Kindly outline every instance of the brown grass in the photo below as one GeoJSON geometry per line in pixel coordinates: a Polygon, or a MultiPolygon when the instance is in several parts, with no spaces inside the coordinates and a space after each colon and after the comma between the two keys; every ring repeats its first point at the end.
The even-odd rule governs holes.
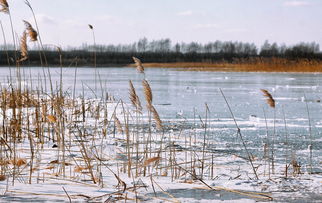
{"type": "Polygon", "coordinates": [[[52,115],[48,115],[47,118],[48,122],[53,123],[57,122],[57,118],[56,117],[52,115]]]}
{"type": "Polygon", "coordinates": [[[181,70],[192,71],[216,71],[239,72],[322,72],[322,60],[317,60],[301,59],[293,60],[282,58],[267,58],[255,57],[248,59],[235,59],[231,62],[222,61],[218,62],[211,63],[207,62],[190,62],[168,63],[144,63],[144,66],[148,68],[160,67],[163,68],[184,68],[181,70]]]}
{"type": "Polygon", "coordinates": [[[0,175],[0,181],[2,181],[6,180],[6,176],[4,175],[0,175]]]}
{"type": "Polygon", "coordinates": [[[154,162],[158,161],[162,158],[160,157],[152,157],[154,158],[150,158],[144,161],[143,166],[147,166],[154,162]]]}

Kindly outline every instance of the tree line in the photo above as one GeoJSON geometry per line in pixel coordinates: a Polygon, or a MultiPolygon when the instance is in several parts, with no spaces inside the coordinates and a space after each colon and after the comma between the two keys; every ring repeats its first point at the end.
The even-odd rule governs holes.
{"type": "MultiPolygon", "coordinates": [[[[245,59],[255,57],[278,57],[292,59],[306,58],[307,59],[322,59],[322,55],[318,44],[314,42],[308,43],[302,42],[292,46],[287,46],[283,44],[270,43],[266,40],[259,49],[255,44],[251,43],[224,41],[216,41],[203,44],[197,42],[183,43],[172,43],[170,39],[163,39],[150,41],[146,38],[142,38],[136,42],[130,44],[108,45],[95,45],[84,44],[79,47],[71,47],[62,50],[63,65],[76,65],[72,63],[85,66],[92,66],[95,53],[98,66],[121,65],[132,63],[131,56],[136,56],[140,58],[145,62],[165,63],[170,62],[206,62],[211,63],[223,60],[231,63],[235,59],[245,59]]],[[[52,46],[44,47],[44,51],[48,65],[59,65],[60,61],[59,52],[52,46]]],[[[4,66],[8,65],[7,52],[12,63],[14,54],[13,47],[9,45],[0,47],[1,51],[0,58],[0,65],[4,66]]],[[[40,58],[39,50],[31,49],[29,52],[29,60],[25,62],[25,65],[37,66],[42,64],[45,60],[40,58]]]]}
{"type": "Polygon", "coordinates": [[[101,52],[140,52],[166,53],[170,52],[179,53],[217,53],[241,55],[243,56],[248,55],[255,56],[253,55],[268,56],[294,56],[305,57],[311,55],[318,54],[320,51],[319,44],[314,42],[308,43],[302,42],[292,46],[287,46],[284,44],[279,45],[275,42],[271,44],[267,39],[259,49],[254,43],[247,43],[235,41],[219,41],[211,42],[203,44],[197,42],[183,43],[185,42],[172,44],[171,39],[164,39],[148,41],[148,38],[143,38],[131,44],[107,45],[96,45],[96,46],[85,44],[78,48],[78,50],[85,50],[101,52]]]}

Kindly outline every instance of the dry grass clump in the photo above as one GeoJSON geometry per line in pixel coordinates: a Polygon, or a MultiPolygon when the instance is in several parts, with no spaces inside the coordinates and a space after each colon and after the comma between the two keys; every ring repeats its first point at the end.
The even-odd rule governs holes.
{"type": "Polygon", "coordinates": [[[162,158],[160,157],[153,157],[151,158],[150,158],[144,161],[143,166],[147,166],[151,164],[160,160],[162,158]]]}
{"type": "Polygon", "coordinates": [[[254,58],[244,59],[234,59],[234,61],[230,64],[227,66],[232,68],[236,71],[247,71],[256,72],[260,71],[265,72],[321,72],[322,68],[322,63],[320,60],[308,59],[292,59],[273,57],[266,58],[260,57],[252,57],[254,58]]]}
{"type": "Polygon", "coordinates": [[[0,104],[2,107],[3,108],[9,109],[13,108],[17,108],[34,107],[38,106],[38,102],[36,98],[36,95],[31,94],[29,91],[19,91],[15,89],[8,90],[5,88],[3,88],[0,92],[0,104]]]}
{"type": "Polygon", "coordinates": [[[27,164],[26,160],[24,159],[23,159],[19,158],[21,159],[11,160],[10,162],[11,164],[16,166],[20,167],[27,164]]]}
{"type": "Polygon", "coordinates": [[[48,115],[47,117],[47,121],[50,123],[56,123],[57,122],[57,118],[53,115],[48,115]]]}
{"type": "Polygon", "coordinates": [[[145,67],[182,68],[182,70],[191,71],[216,71],[239,72],[322,72],[322,61],[313,59],[290,59],[274,57],[267,58],[259,57],[251,57],[253,58],[243,59],[236,58],[231,62],[224,61],[208,62],[188,62],[166,63],[145,63],[145,67]]]}

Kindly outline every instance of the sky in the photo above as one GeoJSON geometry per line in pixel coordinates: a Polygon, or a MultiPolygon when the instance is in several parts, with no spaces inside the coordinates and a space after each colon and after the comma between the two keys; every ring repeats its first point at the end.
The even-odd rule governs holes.
{"type": "MultiPolygon", "coordinates": [[[[39,26],[41,37],[44,44],[53,44],[64,47],[73,46],[80,46],[84,43],[93,44],[91,29],[88,28],[88,24],[93,24],[97,44],[125,44],[134,42],[141,38],[146,37],[150,40],[155,40],[169,37],[173,43],[194,41],[202,43],[219,40],[224,41],[238,41],[255,43],[258,47],[266,40],[280,44],[293,45],[299,42],[310,42],[314,41],[322,45],[322,0],[85,0],[29,0],[34,10],[39,26]]],[[[14,30],[20,37],[24,28],[23,19],[28,21],[35,27],[31,12],[28,7],[24,4],[24,0],[8,0],[13,22],[14,30]]],[[[12,42],[8,15],[0,12],[0,19],[3,25],[8,43],[12,42]]]]}

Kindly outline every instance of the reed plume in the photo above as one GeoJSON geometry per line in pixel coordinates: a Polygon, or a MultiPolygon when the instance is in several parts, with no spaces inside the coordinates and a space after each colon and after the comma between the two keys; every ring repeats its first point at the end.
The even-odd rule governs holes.
{"type": "Polygon", "coordinates": [[[129,80],[130,89],[129,91],[129,95],[131,102],[133,105],[134,106],[135,106],[137,110],[141,113],[142,109],[141,103],[139,98],[136,93],[135,89],[131,80],[129,80]]]}
{"type": "Polygon", "coordinates": [[[144,73],[144,68],[142,64],[141,60],[135,57],[132,57],[135,63],[137,71],[140,73],[144,73]]]}
{"type": "Polygon", "coordinates": [[[24,23],[26,27],[27,32],[28,30],[28,34],[29,36],[31,41],[37,41],[38,39],[38,34],[32,26],[28,21],[23,20],[24,23]]]}
{"type": "Polygon", "coordinates": [[[24,31],[20,41],[20,44],[21,58],[17,61],[21,62],[28,59],[28,55],[27,40],[27,35],[25,31],[24,31]]]}
{"type": "Polygon", "coordinates": [[[266,101],[269,106],[273,108],[275,108],[275,101],[272,96],[267,90],[263,89],[261,89],[261,91],[263,94],[263,96],[267,98],[266,101]]]}
{"type": "Polygon", "coordinates": [[[9,6],[7,0],[0,0],[0,4],[2,8],[1,7],[0,12],[9,13],[9,6]]]}
{"type": "Polygon", "coordinates": [[[149,110],[150,108],[150,107],[152,104],[152,91],[148,82],[146,82],[148,81],[144,79],[142,82],[144,90],[144,94],[147,102],[147,106],[149,110]]]}
{"type": "Polygon", "coordinates": [[[119,120],[115,114],[114,116],[114,120],[117,131],[122,134],[123,133],[123,129],[121,124],[119,120]]]}
{"type": "Polygon", "coordinates": [[[156,110],[152,104],[150,107],[150,111],[151,111],[153,115],[153,119],[154,119],[156,124],[156,128],[159,130],[162,130],[163,128],[162,122],[157,111],[156,110]]]}

